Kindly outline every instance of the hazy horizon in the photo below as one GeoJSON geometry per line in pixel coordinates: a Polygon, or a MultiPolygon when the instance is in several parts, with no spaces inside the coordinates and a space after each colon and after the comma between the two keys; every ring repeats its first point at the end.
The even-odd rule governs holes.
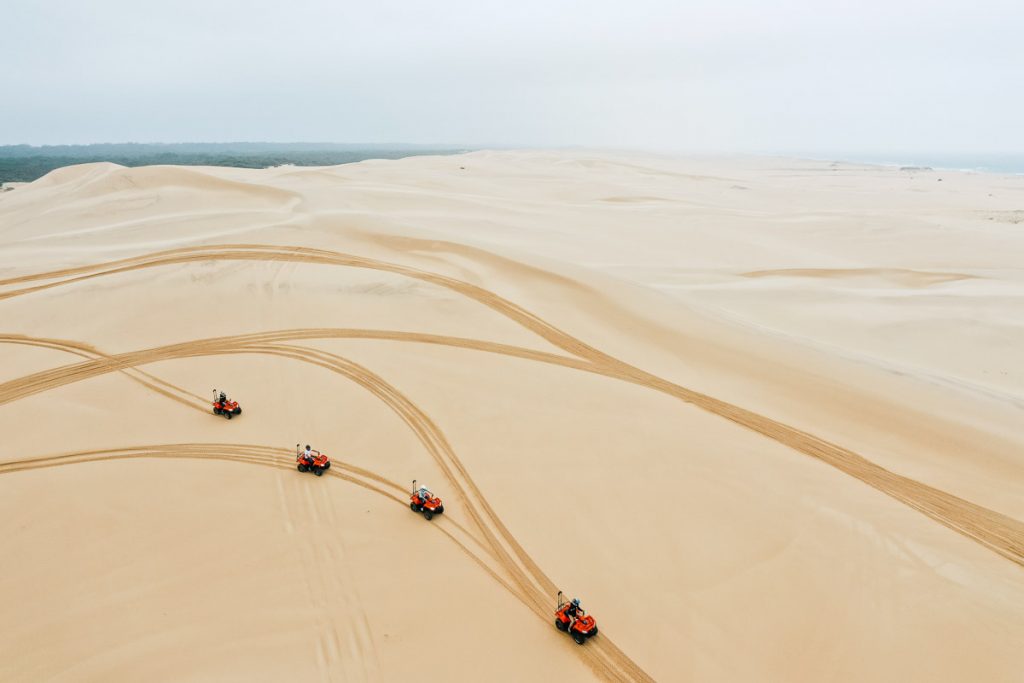
{"type": "MultiPolygon", "coordinates": [[[[370,142],[250,140],[225,140],[221,141],[148,141],[102,142],[75,144],[0,144],[0,157],[59,156],[59,152],[76,156],[93,156],[92,150],[107,148],[116,153],[133,152],[132,147],[149,154],[167,147],[173,154],[181,150],[207,152],[252,153],[297,151],[301,152],[378,150],[387,152],[456,153],[485,150],[512,150],[545,149],[643,151],[686,156],[684,153],[663,148],[641,149],[628,147],[575,145],[547,146],[512,145],[464,145],[453,143],[409,143],[401,141],[370,142]]],[[[751,156],[791,158],[886,165],[918,164],[940,168],[1003,171],[1024,174],[1024,153],[1004,152],[993,153],[979,152],[903,152],[891,150],[817,150],[801,152],[694,152],[693,157],[734,156],[751,156]]]]}
{"type": "Polygon", "coordinates": [[[453,0],[427,5],[385,0],[372,5],[306,0],[288,4],[224,0],[142,4],[120,0],[85,3],[58,0],[5,7],[0,86],[6,101],[0,112],[0,144],[78,144],[133,141],[206,142],[225,140],[348,140],[479,147],[606,147],[698,153],[829,154],[842,150],[905,154],[1024,152],[1022,65],[1024,61],[1024,9],[1009,0],[984,0],[969,7],[955,1],[879,0],[827,7],[809,0],[789,0],[767,7],[753,0],[637,1],[528,0],[512,5],[491,0],[453,0]]]}
{"type": "MultiPolygon", "coordinates": [[[[527,147],[479,147],[439,144],[248,141],[225,141],[221,142],[199,142],[97,143],[81,145],[0,145],[0,182],[30,182],[58,168],[84,163],[109,162],[125,166],[170,165],[226,166],[252,168],[286,165],[307,166],[332,166],[372,159],[399,159],[407,156],[456,154],[487,149],[522,150],[527,147]]],[[[873,165],[974,171],[1024,175],[1024,154],[976,154],[896,153],[890,150],[875,152],[813,152],[805,154],[700,153],[691,155],[655,150],[665,156],[686,157],[771,157],[873,165]]],[[[576,146],[563,146],[567,151],[627,151],[576,146]]]]}

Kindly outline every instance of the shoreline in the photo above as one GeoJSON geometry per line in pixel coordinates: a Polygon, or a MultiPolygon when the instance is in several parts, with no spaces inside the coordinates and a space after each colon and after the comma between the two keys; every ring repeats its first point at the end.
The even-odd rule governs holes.
{"type": "Polygon", "coordinates": [[[911,157],[904,161],[896,161],[889,159],[882,160],[876,157],[859,158],[843,157],[822,157],[802,156],[793,158],[809,161],[839,163],[870,166],[896,170],[926,172],[952,172],[978,174],[1012,176],[1024,176],[1024,155],[1011,155],[1012,163],[1004,166],[946,164],[942,159],[922,157],[915,158],[911,157]]]}

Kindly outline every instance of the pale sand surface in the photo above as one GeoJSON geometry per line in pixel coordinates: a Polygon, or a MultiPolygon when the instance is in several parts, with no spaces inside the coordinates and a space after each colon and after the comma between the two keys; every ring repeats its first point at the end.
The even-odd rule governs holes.
{"type": "Polygon", "coordinates": [[[432,680],[1021,681],[1024,662],[1024,178],[772,159],[681,159],[620,153],[523,151],[366,162],[333,168],[234,169],[89,165],[61,169],[0,199],[0,681],[399,680],[426,672],[432,680]],[[553,628],[551,613],[557,587],[579,596],[598,619],[601,634],[581,648],[553,628]],[[415,476],[445,498],[446,514],[429,522],[408,511],[405,489],[415,476]],[[295,472],[291,450],[298,440],[330,453],[336,465],[323,479],[295,472]],[[230,423],[208,413],[212,387],[228,389],[245,411],[230,423]]]}

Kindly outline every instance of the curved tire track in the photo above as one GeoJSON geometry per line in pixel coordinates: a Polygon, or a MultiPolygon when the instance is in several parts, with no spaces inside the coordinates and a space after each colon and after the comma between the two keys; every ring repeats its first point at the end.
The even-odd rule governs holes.
{"type": "Polygon", "coordinates": [[[213,260],[284,261],[365,268],[398,274],[446,288],[476,301],[509,318],[560,348],[581,358],[611,360],[609,356],[557,328],[515,303],[479,286],[450,277],[384,261],[326,250],[294,246],[276,246],[253,244],[184,247],[93,265],[63,269],[46,273],[21,276],[0,280],[0,288],[23,283],[50,280],[56,281],[0,293],[0,300],[104,276],[160,266],[213,260]]]}
{"type": "MultiPolygon", "coordinates": [[[[580,365],[573,359],[501,344],[430,335],[351,330],[298,330],[220,338],[127,354],[108,356],[98,353],[95,359],[68,368],[45,371],[0,385],[0,405],[59,385],[116,370],[124,371],[138,364],[188,356],[248,353],[261,353],[287,357],[321,366],[358,383],[387,404],[413,431],[443,472],[455,491],[467,502],[466,510],[484,539],[482,543],[515,585],[514,589],[492,573],[495,578],[515,594],[542,619],[549,621],[551,597],[558,589],[507,529],[477,486],[439,428],[422,410],[395,388],[366,368],[333,354],[284,344],[258,344],[262,341],[320,338],[377,338],[407,341],[412,340],[476,349],[572,366],[580,365]],[[126,355],[131,357],[126,366],[126,355]]],[[[605,637],[600,648],[588,648],[584,657],[597,673],[611,680],[652,680],[605,637]]],[[[74,343],[55,340],[35,340],[38,344],[58,348],[76,348],[74,343]]],[[[18,337],[18,343],[33,343],[27,338],[18,337]]],[[[0,341],[14,340],[10,335],[0,341]]]]}
{"type": "MultiPolygon", "coordinates": [[[[540,617],[547,617],[549,596],[558,589],[531,560],[500,522],[457,458],[450,458],[451,448],[435,425],[395,389],[366,369],[328,353],[279,344],[263,343],[273,339],[291,340],[328,337],[343,338],[390,338],[385,331],[352,331],[293,330],[200,341],[98,359],[59,370],[59,384],[123,368],[128,354],[132,364],[176,357],[230,353],[265,353],[283,355],[319,365],[357,381],[387,403],[413,430],[469,505],[470,512],[502,566],[516,581],[516,588],[505,587],[521,597],[540,617]]],[[[1019,542],[1024,529],[1017,521],[888,471],[854,454],[840,462],[829,462],[858,478],[873,480],[873,485],[932,518],[1020,564],[1019,542]]],[[[810,435],[788,428],[757,414],[656,379],[644,373],[635,374],[570,363],[566,366],[613,377],[655,389],[693,403],[706,403],[711,411],[744,426],[785,442],[795,437],[802,439],[804,452],[821,450],[821,458],[827,462],[834,455],[828,450],[840,448],[810,435]]],[[[0,385],[0,404],[11,399],[7,385],[0,385]]],[[[53,385],[52,371],[43,371],[42,385],[53,385]]],[[[544,361],[562,365],[562,358],[548,354],[544,361]]],[[[414,340],[414,333],[401,333],[401,340],[414,340]]],[[[37,387],[23,386],[19,392],[41,390],[37,387]]],[[[456,346],[483,348],[473,342],[456,346]]],[[[446,341],[433,336],[432,344],[446,341]]],[[[488,344],[486,351],[501,352],[488,344]]],[[[615,646],[605,638],[607,650],[615,646]]],[[[600,672],[611,678],[615,674],[600,672]]]]}
{"type": "MultiPolygon", "coordinates": [[[[93,450],[0,463],[0,475],[76,464],[131,459],[156,459],[160,458],[214,460],[291,470],[294,464],[289,457],[281,455],[281,450],[265,446],[230,444],[173,444],[114,449],[93,450]]],[[[582,652],[586,661],[597,674],[609,680],[652,680],[606,638],[600,641],[592,641],[591,646],[582,652]]],[[[342,479],[389,499],[405,510],[407,503],[404,487],[373,472],[339,460],[332,459],[332,467],[324,475],[342,479]]],[[[534,612],[535,597],[514,586],[501,576],[501,570],[508,572],[508,564],[488,553],[489,558],[498,562],[499,568],[493,567],[475,553],[455,534],[445,528],[448,524],[433,524],[429,527],[442,533],[498,583],[534,612]]],[[[542,610],[539,616],[547,622],[550,616],[548,610],[542,610]]],[[[465,529],[456,523],[455,527],[465,534],[465,529]]]]}
{"type": "MultiPolygon", "coordinates": [[[[225,345],[332,338],[360,338],[425,343],[477,350],[542,362],[619,379],[664,393],[696,406],[830,465],[920,512],[937,522],[977,542],[1019,565],[1024,566],[1024,525],[1020,521],[886,469],[852,451],[756,413],[678,385],[624,363],[594,363],[549,353],[492,342],[407,332],[311,328],[206,339],[99,358],[79,364],[40,372],[0,384],[0,405],[71,382],[160,360],[228,352],[220,350],[225,345]]],[[[18,335],[4,335],[0,340],[24,343],[28,338],[18,335]]],[[[71,344],[60,340],[40,340],[47,343],[71,344]]]]}
{"type": "MultiPolygon", "coordinates": [[[[158,458],[214,460],[247,464],[290,470],[294,469],[294,461],[279,449],[265,446],[236,444],[192,444],[157,445],[85,451],[11,461],[0,463],[0,475],[75,464],[129,459],[158,458]]],[[[398,503],[403,509],[407,507],[407,492],[404,487],[369,470],[332,458],[332,467],[323,475],[342,479],[398,503]]],[[[438,525],[430,525],[443,533],[476,562],[501,585],[514,594],[512,587],[453,533],[438,525]]],[[[462,535],[476,542],[464,527],[453,520],[448,523],[462,535]]]]}
{"type": "MultiPolygon", "coordinates": [[[[138,383],[166,397],[203,413],[207,413],[207,401],[202,397],[137,368],[126,368],[120,371],[138,383]]],[[[89,359],[101,359],[111,357],[99,351],[93,346],[79,342],[55,339],[30,337],[23,335],[0,335],[0,343],[6,343],[58,350],[89,359]]]]}
{"type": "MultiPolygon", "coordinates": [[[[504,346],[463,339],[456,345],[522,357],[595,373],[659,391],[731,421],[833,466],[1024,567],[1024,523],[882,468],[857,453],[761,415],[673,383],[606,354],[550,324],[516,304],[486,289],[449,277],[373,259],[317,249],[244,244],[181,248],[105,263],[1,280],[0,288],[48,280],[52,282],[0,292],[3,299],[104,276],[158,266],[209,260],[277,260],[367,268],[400,274],[453,290],[500,313],[576,358],[504,346]]],[[[248,335],[232,340],[201,340],[113,356],[29,376],[0,385],[0,403],[72,381],[167,358],[226,353],[262,352],[288,356],[325,367],[357,381],[384,401],[409,424],[467,502],[467,510],[504,568],[508,571],[535,611],[547,618],[554,586],[504,527],[436,426],[399,392],[370,371],[332,354],[283,344],[272,336],[248,335]]],[[[607,646],[586,649],[587,660],[593,651],[599,661],[588,661],[602,676],[634,679],[647,676],[606,639],[607,646]]],[[[402,341],[426,341],[408,333],[402,341]]],[[[368,331],[362,338],[383,338],[368,331]]],[[[309,331],[290,331],[301,336],[309,331]]],[[[431,343],[449,343],[438,338],[431,343]]]]}

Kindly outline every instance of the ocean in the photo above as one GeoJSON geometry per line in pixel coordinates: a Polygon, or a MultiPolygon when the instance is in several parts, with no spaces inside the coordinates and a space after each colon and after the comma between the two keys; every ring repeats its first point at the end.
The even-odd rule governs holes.
{"type": "Polygon", "coordinates": [[[889,166],[907,166],[928,167],[938,170],[950,170],[1024,175],[1024,154],[991,154],[973,155],[967,154],[945,155],[941,154],[931,155],[927,154],[917,155],[887,155],[883,154],[865,155],[860,154],[848,155],[838,154],[833,158],[859,163],[865,163],[889,166]]]}

